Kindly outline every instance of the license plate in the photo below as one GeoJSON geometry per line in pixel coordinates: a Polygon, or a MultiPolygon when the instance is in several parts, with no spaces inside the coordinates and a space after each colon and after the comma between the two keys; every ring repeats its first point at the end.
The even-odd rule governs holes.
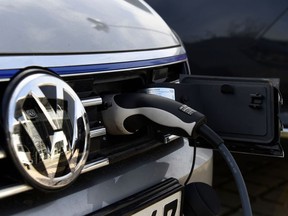
{"type": "Polygon", "coordinates": [[[100,216],[104,215],[109,216],[115,215],[128,216],[178,216],[182,215],[182,206],[183,190],[183,186],[179,184],[177,180],[171,178],[145,190],[124,199],[106,207],[89,215],[100,216]]]}
{"type": "Polygon", "coordinates": [[[135,216],[159,216],[180,216],[181,209],[181,205],[182,191],[180,191],[178,192],[173,194],[153,204],[142,210],[141,210],[134,214],[131,215],[135,216]]]}

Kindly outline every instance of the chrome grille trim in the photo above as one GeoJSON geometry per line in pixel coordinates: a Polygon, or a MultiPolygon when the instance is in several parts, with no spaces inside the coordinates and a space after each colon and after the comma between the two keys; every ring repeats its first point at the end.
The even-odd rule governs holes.
{"type": "Polygon", "coordinates": [[[6,82],[10,81],[10,78],[2,78],[1,77],[0,82],[6,82]]]}
{"type": "Polygon", "coordinates": [[[282,129],[280,136],[282,137],[280,138],[287,139],[288,139],[288,128],[283,128],[283,131],[282,129]]]}
{"type": "Polygon", "coordinates": [[[0,145],[0,159],[3,159],[7,157],[6,153],[2,148],[0,145]]]}
{"type": "Polygon", "coordinates": [[[98,160],[94,162],[86,164],[83,169],[81,173],[81,174],[92,171],[93,170],[109,165],[110,163],[108,158],[103,158],[105,159],[98,160]]]}
{"type": "MultiPolygon", "coordinates": [[[[11,185],[4,187],[0,189],[0,199],[1,199],[18,194],[24,192],[34,189],[30,186],[25,184],[14,184],[16,185],[11,185]]],[[[89,172],[102,167],[109,165],[109,159],[107,158],[102,158],[102,159],[86,164],[81,172],[81,174],[89,172]]]]}
{"type": "Polygon", "coordinates": [[[180,137],[176,135],[172,135],[168,134],[168,135],[163,136],[163,142],[166,144],[171,142],[179,138],[180,138],[180,137]]]}
{"type": "Polygon", "coordinates": [[[70,66],[100,64],[106,64],[108,59],[108,63],[113,63],[149,60],[151,59],[164,58],[186,53],[183,47],[179,46],[180,47],[167,48],[155,50],[134,51],[128,52],[106,53],[84,54],[58,55],[21,55],[21,54],[13,56],[2,56],[0,60],[0,70],[15,69],[28,67],[34,65],[45,67],[57,67],[70,66]]]}
{"type": "MultiPolygon", "coordinates": [[[[103,71],[93,71],[84,73],[66,74],[60,76],[62,77],[73,77],[77,76],[90,75],[99,74],[119,72],[130,71],[143,69],[147,69],[152,68],[165,66],[172,65],[185,62],[188,60],[180,60],[178,61],[174,61],[169,63],[146,66],[143,66],[135,67],[124,69],[111,70],[103,71]]],[[[1,83],[1,79],[0,81],[1,83]]]]}
{"type": "Polygon", "coordinates": [[[101,97],[95,97],[97,98],[86,99],[82,100],[82,102],[84,107],[97,106],[102,104],[103,102],[101,97]]]}
{"type": "MultiPolygon", "coordinates": [[[[82,100],[82,102],[85,108],[86,107],[93,106],[97,106],[102,104],[102,98],[100,97],[95,98],[82,100]]],[[[95,138],[97,137],[106,135],[106,129],[103,127],[98,127],[100,128],[92,129],[91,128],[90,134],[90,138],[95,138]]],[[[6,152],[0,147],[0,159],[3,159],[7,157],[6,152]]]]}
{"type": "Polygon", "coordinates": [[[98,127],[100,128],[90,130],[90,138],[94,138],[106,135],[106,128],[102,127],[98,127]]]}
{"type": "Polygon", "coordinates": [[[1,199],[14,195],[27,191],[34,189],[28,185],[24,184],[19,184],[17,185],[9,186],[2,189],[0,189],[0,199],[1,199]]]}

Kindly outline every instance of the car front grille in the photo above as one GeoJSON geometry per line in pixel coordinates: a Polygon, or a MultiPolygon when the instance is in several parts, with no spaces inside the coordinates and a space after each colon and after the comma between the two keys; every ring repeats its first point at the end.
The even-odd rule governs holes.
{"type": "MultiPolygon", "coordinates": [[[[111,136],[106,134],[106,130],[102,122],[101,111],[104,105],[102,98],[103,95],[130,92],[135,92],[157,82],[177,82],[180,73],[187,73],[186,61],[170,63],[165,65],[129,70],[121,70],[110,72],[84,73],[77,73],[62,75],[63,80],[67,82],[75,91],[81,100],[87,112],[90,126],[90,147],[88,159],[82,171],[84,173],[97,169],[144,152],[171,141],[177,137],[173,136],[169,137],[156,131],[151,128],[147,127],[136,134],[128,136],[111,136]],[[160,75],[165,73],[165,77],[160,75]]],[[[0,184],[0,199],[33,189],[32,187],[25,183],[25,179],[21,176],[12,161],[6,148],[7,145],[3,129],[1,129],[0,162],[1,171],[0,184]]],[[[0,84],[2,89],[1,98],[6,87],[10,81],[3,81],[0,84]]]]}

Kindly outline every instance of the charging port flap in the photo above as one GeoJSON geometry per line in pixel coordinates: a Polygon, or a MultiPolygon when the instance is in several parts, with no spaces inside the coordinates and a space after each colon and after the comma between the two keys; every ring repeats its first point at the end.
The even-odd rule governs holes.
{"type": "MultiPolygon", "coordinates": [[[[254,78],[234,78],[203,76],[183,76],[180,81],[179,88],[176,89],[176,100],[186,104],[203,113],[208,118],[208,125],[212,128],[224,139],[227,146],[231,151],[276,156],[283,156],[283,151],[280,142],[280,133],[279,110],[280,99],[278,90],[274,80],[254,78]]],[[[202,144],[204,141],[200,141],[202,144]]]]}
{"type": "MultiPolygon", "coordinates": [[[[207,125],[220,135],[224,140],[226,145],[230,151],[245,153],[283,157],[284,155],[283,150],[280,144],[280,123],[279,116],[280,98],[277,86],[277,79],[242,78],[228,77],[204,76],[182,75],[179,84],[166,83],[162,85],[157,84],[158,88],[175,88],[175,99],[180,102],[185,104],[202,113],[207,117],[207,125]]],[[[198,144],[203,147],[211,147],[203,140],[197,140],[198,144]]]]}

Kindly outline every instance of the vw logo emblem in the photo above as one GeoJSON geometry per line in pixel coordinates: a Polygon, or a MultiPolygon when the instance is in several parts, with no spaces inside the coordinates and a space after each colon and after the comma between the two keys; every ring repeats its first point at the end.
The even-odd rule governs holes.
{"type": "Polygon", "coordinates": [[[88,155],[89,141],[89,127],[86,113],[81,101],[70,86],[52,73],[38,69],[30,71],[24,75],[19,75],[12,80],[5,93],[3,104],[3,118],[9,150],[13,160],[21,173],[29,184],[37,188],[45,190],[54,190],[66,187],[72,183],[80,174],[85,164],[88,155]]]}

